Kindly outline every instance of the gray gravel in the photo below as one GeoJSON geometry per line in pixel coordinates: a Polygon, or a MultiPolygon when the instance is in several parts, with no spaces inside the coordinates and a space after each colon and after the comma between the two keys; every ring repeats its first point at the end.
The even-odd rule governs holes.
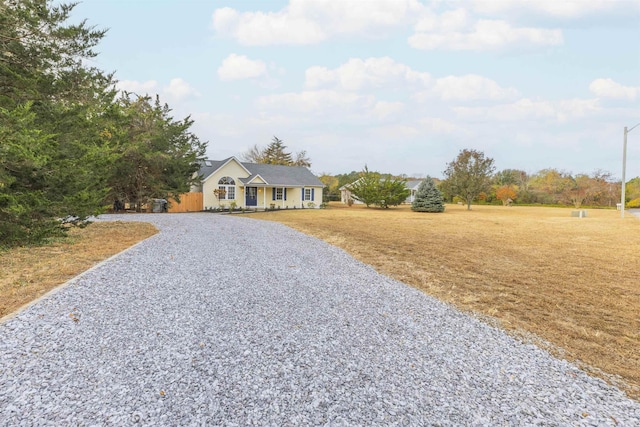
{"type": "Polygon", "coordinates": [[[76,278],[65,287],[0,325],[0,426],[172,425],[270,426],[339,425],[443,425],[584,425],[591,426],[640,425],[640,404],[618,390],[529,344],[522,344],[500,331],[363,265],[339,249],[275,223],[256,221],[247,216],[210,214],[108,216],[109,220],[122,219],[154,222],[163,232],[76,278]]]}

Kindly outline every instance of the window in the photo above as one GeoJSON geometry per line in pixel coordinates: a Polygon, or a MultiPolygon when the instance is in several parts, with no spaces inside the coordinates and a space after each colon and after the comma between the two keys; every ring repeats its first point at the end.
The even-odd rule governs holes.
{"type": "Polygon", "coordinates": [[[235,181],[230,177],[227,176],[220,179],[218,183],[219,184],[218,189],[219,200],[235,200],[235,181]]]}
{"type": "Polygon", "coordinates": [[[287,192],[286,188],[272,188],[272,200],[282,200],[286,201],[287,199],[287,192]]]}
{"type": "Polygon", "coordinates": [[[275,191],[275,195],[274,200],[283,200],[283,189],[281,188],[276,188],[275,191]]]}
{"type": "Polygon", "coordinates": [[[311,201],[313,200],[312,189],[308,188],[305,188],[304,191],[303,200],[306,201],[311,201]]]}

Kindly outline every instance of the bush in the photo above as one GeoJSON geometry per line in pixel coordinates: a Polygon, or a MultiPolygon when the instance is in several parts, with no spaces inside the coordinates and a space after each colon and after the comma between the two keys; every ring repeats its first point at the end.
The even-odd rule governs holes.
{"type": "Polygon", "coordinates": [[[637,198],[632,200],[627,203],[627,208],[640,208],[640,198],[637,198]]]}

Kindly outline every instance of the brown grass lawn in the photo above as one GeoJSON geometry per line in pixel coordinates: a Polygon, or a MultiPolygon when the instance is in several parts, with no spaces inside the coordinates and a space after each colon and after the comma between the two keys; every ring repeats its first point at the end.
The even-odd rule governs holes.
{"type": "Polygon", "coordinates": [[[97,222],[83,229],[72,229],[67,237],[45,246],[19,248],[0,253],[0,318],[12,312],[80,273],[88,269],[100,261],[109,257],[156,233],[157,229],[150,224],[129,222],[97,222]]]}
{"type": "MultiPolygon", "coordinates": [[[[640,397],[640,219],[628,215],[623,221],[615,210],[589,210],[587,218],[570,218],[570,209],[474,206],[472,212],[458,205],[449,205],[443,214],[414,213],[406,206],[384,210],[333,204],[326,210],[291,210],[252,214],[252,218],[278,221],[340,247],[379,271],[420,289],[463,310],[476,313],[517,335],[544,345],[537,337],[552,344],[546,348],[557,355],[578,362],[581,366],[621,387],[636,399],[640,397]]],[[[158,232],[153,226],[143,223],[115,222],[93,224],[87,228],[73,230],[67,238],[39,248],[21,248],[0,254],[0,317],[12,312],[102,260],[158,232]]]]}
{"type": "Polygon", "coordinates": [[[408,206],[384,210],[332,204],[329,209],[268,212],[252,217],[280,222],[340,247],[380,271],[462,309],[495,319],[504,328],[521,337],[539,338],[551,344],[547,349],[620,386],[636,399],[640,397],[640,220],[632,215],[620,219],[620,213],[612,210],[589,210],[587,218],[570,217],[571,209],[522,207],[474,206],[471,211],[459,205],[448,205],[443,214],[413,213],[408,206]]]}

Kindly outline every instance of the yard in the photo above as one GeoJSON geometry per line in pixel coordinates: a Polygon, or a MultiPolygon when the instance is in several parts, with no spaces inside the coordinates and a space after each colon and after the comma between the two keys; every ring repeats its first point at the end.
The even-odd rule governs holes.
{"type": "MultiPolygon", "coordinates": [[[[333,204],[327,209],[284,210],[253,214],[249,218],[278,221],[340,247],[379,271],[420,289],[463,310],[474,313],[525,339],[545,347],[556,355],[577,362],[584,368],[618,385],[636,399],[640,397],[640,287],[637,280],[640,269],[640,219],[629,214],[623,221],[613,210],[589,210],[587,218],[570,217],[571,209],[482,206],[474,206],[472,212],[461,206],[449,205],[443,214],[413,213],[408,206],[383,210],[333,204]]],[[[98,262],[155,233],[155,227],[142,223],[95,223],[84,230],[74,230],[68,239],[38,248],[20,248],[0,254],[0,318],[98,262]]]]}
{"type": "Polygon", "coordinates": [[[100,261],[116,254],[157,232],[155,227],[146,223],[122,222],[95,223],[83,229],[75,228],[70,230],[66,238],[56,240],[45,246],[16,248],[5,252],[0,252],[0,263],[2,270],[0,277],[0,318],[11,313],[20,307],[38,298],[47,292],[93,266],[100,261]]]}
{"type": "Polygon", "coordinates": [[[355,205],[349,208],[333,203],[327,210],[279,211],[252,216],[280,222],[340,247],[381,272],[420,289],[463,310],[478,314],[519,336],[543,346],[557,355],[579,363],[584,368],[624,388],[635,398],[640,397],[640,288],[637,278],[640,267],[640,220],[632,215],[620,220],[620,213],[612,210],[589,210],[587,219],[571,217],[571,209],[524,207],[474,206],[472,212],[459,205],[448,205],[444,214],[413,213],[408,206],[392,209],[369,209],[355,205]]]}

